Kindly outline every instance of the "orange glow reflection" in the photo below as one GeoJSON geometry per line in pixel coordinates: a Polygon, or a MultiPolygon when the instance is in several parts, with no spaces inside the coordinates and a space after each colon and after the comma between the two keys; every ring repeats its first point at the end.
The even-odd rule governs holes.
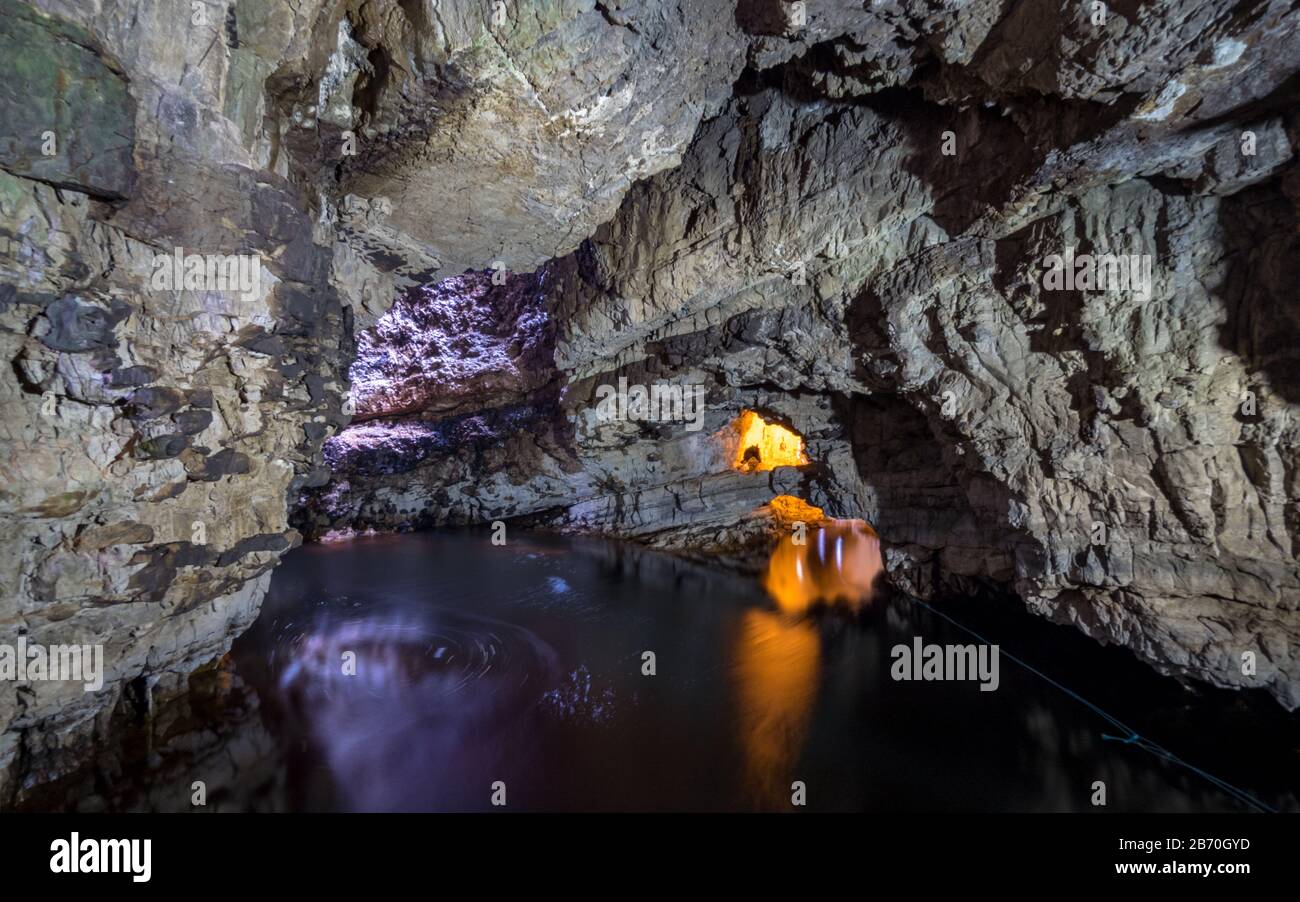
{"type": "Polygon", "coordinates": [[[787,620],[771,612],[748,610],[741,621],[734,668],[739,706],[739,726],[744,768],[744,785],[761,806],[777,808],[789,806],[791,776],[804,742],[819,681],[820,661],[820,637],[812,624],[787,620]]]}
{"type": "Polygon", "coordinates": [[[752,411],[746,411],[732,424],[739,437],[739,441],[733,463],[735,469],[745,472],[767,471],[782,466],[800,466],[809,462],[804,450],[804,441],[798,434],[778,424],[766,422],[762,417],[752,411]]]}
{"type": "Polygon", "coordinates": [[[821,670],[821,633],[815,620],[797,616],[818,602],[864,605],[873,597],[877,579],[884,570],[878,534],[862,520],[826,518],[823,511],[794,496],[779,496],[770,503],[771,513],[788,531],[772,552],[763,582],[781,612],[749,610],[742,619],[735,654],[734,674],[739,704],[739,726],[744,765],[744,785],[760,807],[788,809],[791,797],[791,785],[806,739],[819,686],[821,670]]]}
{"type": "Polygon", "coordinates": [[[831,519],[819,524],[808,522],[803,544],[798,544],[799,534],[793,530],[782,538],[772,553],[763,580],[764,586],[781,610],[788,614],[801,613],[817,602],[833,603],[844,602],[857,607],[869,602],[875,593],[876,580],[883,570],[879,539],[875,531],[860,519],[831,519]]]}

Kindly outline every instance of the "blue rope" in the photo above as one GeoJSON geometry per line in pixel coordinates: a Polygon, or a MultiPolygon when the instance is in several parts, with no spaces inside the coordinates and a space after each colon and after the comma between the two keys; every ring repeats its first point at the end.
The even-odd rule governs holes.
{"type": "MultiPolygon", "coordinates": [[[[999,653],[1077,701],[1127,735],[1127,738],[1102,732],[1101,739],[1139,747],[1165,761],[1188,770],[1207,781],[1223,792],[1237,800],[1263,812],[1275,813],[1274,809],[1245,791],[1185,761],[1156,743],[1143,737],[1137,732],[1101,708],[1017,657],[999,649],[999,653]]],[[[964,632],[987,645],[994,644],[973,630],[922,600],[908,596],[909,600],[920,605],[964,632]]]]}

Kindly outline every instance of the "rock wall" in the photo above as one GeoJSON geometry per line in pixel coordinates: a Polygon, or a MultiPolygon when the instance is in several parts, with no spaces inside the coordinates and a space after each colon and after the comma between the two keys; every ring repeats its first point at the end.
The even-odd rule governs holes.
{"type": "Polygon", "coordinates": [[[288,53],[311,10],[272,12],[234,37],[243,19],[214,5],[198,13],[185,4],[24,4],[5,0],[0,28],[25,77],[8,80],[2,104],[8,133],[0,158],[0,351],[9,365],[0,383],[3,458],[0,643],[102,645],[104,688],[88,693],[80,682],[8,681],[0,698],[0,803],[77,762],[126,695],[147,710],[153,695],[182,689],[190,672],[226,651],[232,638],[254,620],[275,559],[299,539],[287,524],[286,500],[319,461],[318,440],[340,416],[342,373],[351,354],[350,318],[328,281],[329,251],[313,242],[313,224],[295,188],[275,167],[260,113],[262,85],[245,80],[246,67],[274,67],[288,53]],[[241,255],[259,260],[259,278],[234,291],[182,280],[160,291],[156,260],[172,256],[182,254],[241,255]]]}
{"type": "Polygon", "coordinates": [[[0,49],[19,75],[0,86],[0,317],[2,461],[0,642],[103,644],[108,679],[99,693],[48,680],[9,684],[0,695],[0,805],[71,766],[121,709],[179,689],[255,617],[272,566],[304,534],[504,520],[621,535],[698,554],[735,550],[753,534],[755,511],[783,492],[879,527],[896,583],[920,594],[996,587],[1180,677],[1269,691],[1288,707],[1300,705],[1297,466],[1296,103],[1300,18],[1290,2],[1115,4],[967,2],[490,2],[479,0],[0,1],[0,49]],[[601,388],[619,381],[700,386],[706,400],[699,424],[597,421],[601,388]],[[1150,257],[1150,291],[1047,290],[1043,260],[1067,250],[1150,257]],[[734,419],[754,409],[804,436],[810,465],[748,474],[733,470],[734,419]],[[249,290],[157,282],[158,262],[177,250],[257,259],[260,278],[249,290]],[[359,332],[357,392],[347,398],[359,332]]]}

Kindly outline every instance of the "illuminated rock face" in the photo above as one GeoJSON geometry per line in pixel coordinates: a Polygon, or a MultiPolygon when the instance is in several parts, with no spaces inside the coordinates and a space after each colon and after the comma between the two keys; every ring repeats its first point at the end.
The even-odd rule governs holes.
{"type": "Polygon", "coordinates": [[[822,509],[809,504],[801,499],[790,495],[781,495],[772,499],[769,506],[775,518],[784,525],[799,523],[816,525],[827,519],[822,509]]]}
{"type": "Polygon", "coordinates": [[[781,466],[802,466],[809,462],[804,449],[804,441],[797,433],[777,423],[769,423],[754,411],[745,411],[732,426],[738,437],[733,466],[743,472],[754,472],[769,471],[781,466]]]}
{"type": "Polygon", "coordinates": [[[358,335],[356,358],[350,370],[351,394],[358,420],[415,414],[426,418],[486,409],[529,397],[559,376],[553,365],[553,342],[544,303],[543,277],[469,272],[406,292],[373,327],[358,335]]]}

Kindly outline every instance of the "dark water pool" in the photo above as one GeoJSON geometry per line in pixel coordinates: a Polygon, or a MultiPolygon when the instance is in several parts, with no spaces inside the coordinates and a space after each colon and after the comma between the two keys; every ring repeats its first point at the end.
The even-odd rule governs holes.
{"type": "Polygon", "coordinates": [[[1068,629],[1039,621],[1011,602],[993,600],[936,606],[1002,648],[998,690],[983,693],[976,682],[902,682],[891,679],[891,647],[913,643],[968,643],[972,640],[938,613],[904,597],[873,600],[856,613],[783,614],[754,579],[618,543],[515,535],[501,548],[484,531],[379,537],[294,550],[277,570],[261,617],[232,653],[235,675],[257,698],[256,738],[243,731],[241,765],[216,788],[222,807],[305,810],[486,810],[504,794],[507,810],[794,810],[792,783],[802,782],[807,810],[916,811],[1161,811],[1250,810],[1252,803],[1138,744],[1102,738],[1119,731],[1096,711],[1005,657],[1013,653],[1185,761],[1218,777],[1272,809],[1296,806],[1297,723],[1264,700],[1218,693],[1195,696],[1115,649],[1105,649],[1068,629]],[[1106,808],[1092,805],[1097,780],[1105,784],[1106,808]],[[654,675],[645,675],[647,651],[653,653],[654,675]]]}

